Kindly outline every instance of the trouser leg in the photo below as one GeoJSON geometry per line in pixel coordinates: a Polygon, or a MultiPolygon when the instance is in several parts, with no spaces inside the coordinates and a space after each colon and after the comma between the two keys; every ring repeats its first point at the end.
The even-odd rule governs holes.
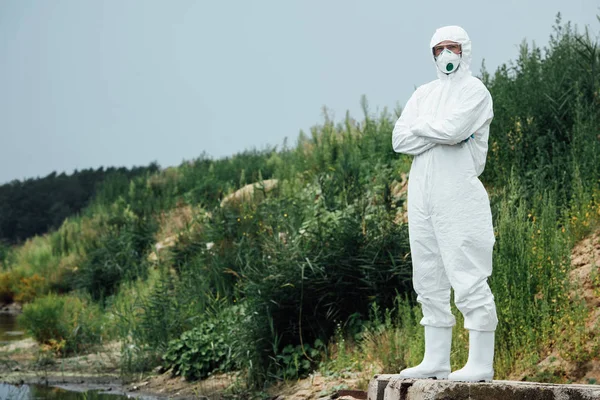
{"type": "Polygon", "coordinates": [[[444,270],[430,219],[422,217],[413,210],[409,211],[409,229],[411,250],[413,266],[413,286],[418,296],[417,300],[422,306],[423,316],[421,323],[425,330],[425,350],[422,362],[417,366],[400,371],[400,378],[420,379],[429,378],[446,379],[450,371],[450,352],[452,337],[452,327],[455,323],[455,319],[450,310],[450,298],[451,286],[444,270]]]}
{"type": "Polygon", "coordinates": [[[443,265],[438,244],[436,239],[430,217],[414,212],[409,215],[409,232],[413,269],[413,283],[414,289],[417,294],[417,300],[422,306],[423,317],[420,323],[424,325],[438,327],[453,327],[456,322],[450,308],[450,300],[451,286],[443,265]]]}
{"type": "MultiPolygon", "coordinates": [[[[436,230],[439,241],[441,253],[447,276],[454,290],[455,304],[464,316],[464,327],[469,330],[484,331],[495,331],[498,322],[493,295],[486,280],[492,274],[492,254],[494,242],[493,232],[485,232],[485,234],[469,232],[468,225],[464,225],[465,229],[448,232],[441,229],[436,230]]],[[[474,224],[481,221],[473,221],[474,224]]]]}

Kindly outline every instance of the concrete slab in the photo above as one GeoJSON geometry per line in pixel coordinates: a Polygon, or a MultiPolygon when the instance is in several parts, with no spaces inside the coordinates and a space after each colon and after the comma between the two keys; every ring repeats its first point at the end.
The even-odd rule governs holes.
{"type": "Polygon", "coordinates": [[[553,384],[513,381],[494,381],[490,383],[468,383],[426,379],[420,380],[400,379],[398,375],[384,374],[374,376],[369,385],[368,400],[591,400],[600,399],[600,385],[566,384],[553,384]]]}

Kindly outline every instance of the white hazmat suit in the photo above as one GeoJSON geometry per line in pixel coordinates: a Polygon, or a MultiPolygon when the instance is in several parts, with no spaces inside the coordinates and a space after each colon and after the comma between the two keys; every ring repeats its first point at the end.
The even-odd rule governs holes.
{"type": "Polygon", "coordinates": [[[408,216],[410,243],[413,265],[413,285],[422,308],[426,342],[425,357],[422,366],[403,371],[405,376],[414,378],[429,377],[446,378],[450,370],[449,357],[452,326],[456,324],[450,308],[450,289],[454,288],[455,302],[464,317],[464,325],[470,332],[470,353],[465,373],[470,376],[455,376],[456,380],[490,380],[493,373],[488,349],[482,363],[490,364],[484,374],[471,372],[473,368],[481,370],[481,365],[474,365],[482,354],[471,354],[475,347],[491,347],[491,356],[493,360],[493,333],[498,323],[493,296],[486,281],[492,272],[492,249],[495,241],[488,195],[478,177],[484,170],[488,145],[489,127],[493,116],[492,99],[485,85],[470,73],[471,43],[466,31],[456,25],[438,29],[431,40],[430,49],[445,40],[460,43],[462,54],[456,56],[448,50],[434,58],[438,79],[421,86],[411,96],[393,130],[392,144],[396,152],[414,155],[408,182],[408,216]],[[454,58],[453,65],[443,60],[454,58]]]}

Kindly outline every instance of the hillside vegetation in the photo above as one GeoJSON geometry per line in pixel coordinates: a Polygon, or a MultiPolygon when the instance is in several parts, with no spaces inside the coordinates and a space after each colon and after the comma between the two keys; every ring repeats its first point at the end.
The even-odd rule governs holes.
{"type": "MultiPolygon", "coordinates": [[[[131,179],[127,185],[109,179],[83,212],[68,218],[58,229],[4,253],[0,293],[6,301],[26,302],[21,320],[39,342],[58,355],[83,352],[111,339],[122,342],[122,372],[148,371],[160,364],[191,380],[221,371],[237,371],[248,387],[261,387],[270,382],[301,377],[318,368],[322,373],[342,374],[349,371],[393,373],[422,359],[423,334],[411,284],[411,260],[405,216],[406,184],[411,158],[392,152],[391,133],[400,110],[373,115],[364,99],[362,121],[349,116],[337,123],[325,115],[323,123],[300,135],[295,146],[247,152],[219,160],[203,157],[182,165],[131,179]],[[243,193],[224,198],[248,184],[243,193]]],[[[516,60],[482,76],[494,99],[495,117],[491,127],[487,168],[481,177],[490,195],[497,241],[494,253],[494,271],[490,284],[496,299],[500,323],[497,334],[496,379],[513,376],[546,381],[578,380],[581,376],[543,372],[537,365],[553,352],[572,363],[584,363],[600,354],[596,325],[587,325],[589,310],[570,280],[572,247],[600,226],[600,51],[598,39],[575,30],[558,19],[546,49],[523,44],[516,60]]],[[[453,369],[463,365],[467,356],[467,336],[457,309],[452,359],[453,369]]]]}

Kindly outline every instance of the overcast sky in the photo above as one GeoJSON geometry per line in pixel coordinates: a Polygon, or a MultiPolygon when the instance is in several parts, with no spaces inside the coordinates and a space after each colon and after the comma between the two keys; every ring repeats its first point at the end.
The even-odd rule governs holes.
{"type": "Polygon", "coordinates": [[[360,118],[360,96],[365,93],[373,110],[405,104],[415,87],[436,78],[435,68],[430,59],[429,41],[437,26],[462,25],[473,41],[473,71],[478,75],[483,58],[489,71],[515,58],[522,40],[546,46],[557,12],[582,29],[587,24],[596,35],[600,29],[596,16],[600,11],[597,0],[416,1],[286,0],[225,1],[211,0],[97,0],[0,0],[0,182],[93,167],[146,165],[154,161],[165,167],[198,157],[204,152],[218,159],[248,149],[281,144],[286,136],[293,146],[300,131],[322,122],[322,106],[327,106],[339,121],[348,109],[355,118],[360,118]]]}

